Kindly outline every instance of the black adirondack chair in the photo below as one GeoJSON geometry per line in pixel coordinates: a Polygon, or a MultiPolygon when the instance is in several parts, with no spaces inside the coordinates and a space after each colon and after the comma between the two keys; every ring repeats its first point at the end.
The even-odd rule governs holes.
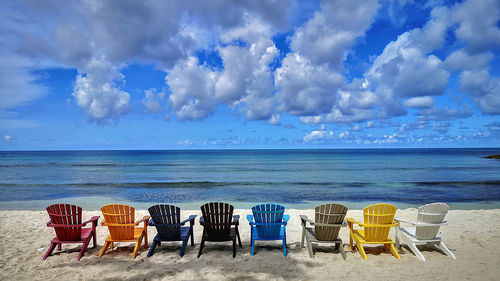
{"type": "Polygon", "coordinates": [[[151,216],[149,223],[150,226],[155,226],[158,233],[153,240],[153,243],[147,256],[149,257],[153,255],[157,245],[160,246],[162,241],[183,241],[179,256],[183,257],[189,238],[191,236],[191,246],[194,246],[194,241],[193,228],[196,215],[191,215],[187,220],[180,221],[180,208],[172,205],[154,205],[148,209],[151,216]],[[184,225],[189,222],[189,226],[184,227],[184,225]]]}
{"type": "Polygon", "coordinates": [[[230,204],[218,202],[210,202],[212,203],[207,203],[201,206],[202,216],[200,219],[200,224],[204,227],[198,258],[199,258],[206,242],[216,242],[233,241],[233,259],[236,255],[236,240],[238,238],[239,246],[242,247],[241,241],[238,229],[240,215],[233,215],[234,207],[230,204]]]}

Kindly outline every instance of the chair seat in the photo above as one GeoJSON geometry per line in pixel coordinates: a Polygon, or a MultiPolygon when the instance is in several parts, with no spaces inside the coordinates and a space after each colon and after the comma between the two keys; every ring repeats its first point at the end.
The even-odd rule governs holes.
{"type": "Polygon", "coordinates": [[[411,242],[416,243],[417,243],[438,242],[443,240],[439,237],[436,237],[432,239],[420,239],[416,238],[416,227],[409,227],[407,228],[399,228],[402,234],[404,234],[411,242]]]}
{"type": "Polygon", "coordinates": [[[169,238],[161,237],[160,234],[157,234],[154,239],[156,241],[181,241],[183,240],[190,235],[190,231],[189,233],[190,227],[180,227],[180,235],[177,237],[169,238]]]}
{"type": "Polygon", "coordinates": [[[203,236],[203,240],[211,242],[220,242],[229,241],[233,240],[236,235],[236,231],[234,227],[231,227],[229,234],[229,237],[211,236],[206,232],[204,232],[203,236]]]}
{"type": "Polygon", "coordinates": [[[258,232],[256,228],[256,226],[251,226],[253,227],[253,231],[252,238],[254,240],[281,240],[285,239],[285,226],[281,226],[280,233],[279,237],[269,238],[261,238],[258,236],[258,232]]]}
{"type": "Polygon", "coordinates": [[[140,237],[144,234],[144,228],[137,227],[135,228],[134,229],[134,237],[131,239],[113,239],[110,234],[106,239],[106,242],[133,242],[138,241],[140,237]]]}
{"type": "Polygon", "coordinates": [[[56,237],[50,242],[54,243],[82,243],[86,241],[92,234],[92,229],[90,228],[82,228],[81,231],[81,238],[78,240],[60,240],[56,237]]]}
{"type": "Polygon", "coordinates": [[[387,238],[382,240],[376,241],[366,241],[364,233],[364,229],[356,229],[358,230],[353,230],[353,232],[356,237],[359,241],[359,243],[366,244],[378,244],[393,243],[391,239],[387,237],[387,238]]]}
{"type": "Polygon", "coordinates": [[[313,227],[306,227],[306,230],[305,234],[308,235],[311,242],[320,243],[331,243],[342,242],[342,240],[337,235],[337,238],[333,240],[318,240],[316,237],[315,232],[315,228],[313,227]]]}

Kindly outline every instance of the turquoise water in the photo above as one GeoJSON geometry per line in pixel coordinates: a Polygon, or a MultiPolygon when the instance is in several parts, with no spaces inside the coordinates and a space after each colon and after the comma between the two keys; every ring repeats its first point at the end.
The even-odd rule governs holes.
{"type": "Polygon", "coordinates": [[[397,202],[409,206],[438,201],[454,204],[482,204],[488,207],[500,208],[500,161],[480,158],[490,154],[499,153],[500,149],[337,149],[333,150],[211,150],[189,151],[54,151],[0,152],[0,208],[12,208],[12,201],[20,208],[30,208],[35,202],[68,201],[84,198],[115,198],[120,201],[145,204],[162,202],[184,204],[212,201],[227,201],[246,206],[259,202],[278,202],[291,205],[306,205],[310,202],[397,202]]]}

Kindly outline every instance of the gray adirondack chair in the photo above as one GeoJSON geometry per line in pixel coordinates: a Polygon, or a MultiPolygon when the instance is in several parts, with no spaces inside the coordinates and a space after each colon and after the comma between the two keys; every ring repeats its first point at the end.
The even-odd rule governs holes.
{"type": "Polygon", "coordinates": [[[328,243],[335,244],[335,249],[339,249],[345,261],[346,258],[346,254],[343,247],[343,243],[339,236],[340,229],[347,226],[347,221],[344,220],[348,208],[339,204],[326,204],[315,207],[315,221],[310,220],[306,215],[300,215],[302,226],[301,248],[304,247],[304,237],[306,241],[310,257],[314,259],[314,254],[312,246],[312,243],[328,243]],[[307,227],[307,223],[308,223],[315,228],[307,227]]]}
{"type": "Polygon", "coordinates": [[[400,239],[407,244],[410,249],[420,260],[425,261],[425,258],[416,245],[419,244],[425,244],[429,247],[436,247],[452,258],[456,259],[455,255],[449,250],[443,242],[441,237],[438,237],[440,227],[448,224],[444,219],[449,209],[448,205],[444,203],[432,203],[418,207],[417,221],[411,221],[399,218],[395,218],[399,225],[396,229],[396,246],[399,250],[401,248],[400,239]],[[413,225],[415,227],[401,227],[402,222],[413,225]]]}

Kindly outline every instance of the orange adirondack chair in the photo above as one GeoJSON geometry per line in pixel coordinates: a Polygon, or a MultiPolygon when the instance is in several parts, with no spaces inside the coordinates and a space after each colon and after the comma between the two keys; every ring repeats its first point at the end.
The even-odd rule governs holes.
{"type": "Polygon", "coordinates": [[[350,231],[350,247],[353,251],[353,238],[360,253],[362,258],[366,260],[367,258],[366,254],[363,248],[363,244],[384,244],[384,248],[386,249],[390,248],[391,252],[397,259],[401,259],[394,246],[393,242],[389,237],[389,232],[391,227],[397,227],[398,223],[393,220],[396,212],[396,207],[390,204],[383,203],[368,206],[363,209],[364,217],[364,224],[356,221],[351,218],[347,218],[348,224],[350,231]],[[354,229],[354,224],[357,224],[364,229],[354,229]]]}
{"type": "Polygon", "coordinates": [[[127,205],[117,204],[110,204],[102,207],[101,210],[105,219],[100,224],[108,227],[110,234],[106,239],[103,248],[99,254],[99,258],[106,253],[108,247],[114,248],[114,242],[134,242],[136,243],[132,258],[136,257],[143,238],[145,241],[145,248],[148,249],[147,231],[148,221],[151,216],[145,216],[140,220],[134,222],[135,218],[135,208],[127,205]],[[144,223],[144,227],[136,227],[142,222],[144,223]]]}

